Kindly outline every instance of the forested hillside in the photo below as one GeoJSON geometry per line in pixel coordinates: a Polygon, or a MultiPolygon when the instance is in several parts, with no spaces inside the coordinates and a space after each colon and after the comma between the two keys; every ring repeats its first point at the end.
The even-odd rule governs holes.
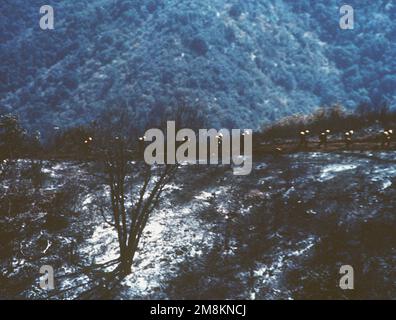
{"type": "Polygon", "coordinates": [[[240,126],[257,128],[262,124],[296,112],[306,113],[319,106],[338,102],[350,109],[362,102],[379,105],[384,101],[395,106],[396,68],[396,6],[392,0],[370,1],[348,1],[355,9],[355,30],[343,30],[339,28],[339,7],[345,3],[339,0],[295,1],[229,0],[177,0],[99,0],[45,1],[55,9],[55,30],[45,32],[39,28],[39,8],[44,4],[42,0],[2,0],[0,4],[0,113],[16,112],[23,122],[32,129],[49,130],[55,126],[69,126],[93,120],[105,110],[116,106],[132,110],[139,119],[153,119],[182,99],[186,99],[193,107],[207,109],[211,126],[240,126]]]}

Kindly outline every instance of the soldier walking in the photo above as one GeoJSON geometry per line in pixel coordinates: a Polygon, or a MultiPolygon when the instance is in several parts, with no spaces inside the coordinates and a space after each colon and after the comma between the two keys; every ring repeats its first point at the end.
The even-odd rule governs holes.
{"type": "Polygon", "coordinates": [[[319,147],[324,146],[326,147],[328,142],[328,135],[330,134],[330,130],[327,129],[327,130],[321,133],[320,132],[319,139],[319,145],[318,145],[319,147]]]}
{"type": "Polygon", "coordinates": [[[300,139],[299,147],[303,148],[307,148],[308,146],[308,136],[310,132],[309,130],[304,130],[306,131],[301,131],[299,135],[300,139]]]}
{"type": "Polygon", "coordinates": [[[389,148],[391,143],[393,132],[393,130],[387,130],[382,132],[381,132],[380,136],[381,144],[381,148],[389,148]]]}
{"type": "Polygon", "coordinates": [[[355,131],[351,130],[344,133],[344,139],[345,145],[347,149],[350,148],[353,142],[352,139],[352,135],[353,137],[354,132],[355,131]]]}

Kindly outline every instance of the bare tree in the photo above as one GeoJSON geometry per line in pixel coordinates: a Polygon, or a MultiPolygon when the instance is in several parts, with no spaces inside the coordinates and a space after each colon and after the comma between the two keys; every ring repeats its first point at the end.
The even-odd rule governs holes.
{"type": "MultiPolygon", "coordinates": [[[[131,273],[135,255],[139,249],[139,244],[146,226],[153,212],[160,202],[165,188],[174,177],[177,171],[178,165],[147,165],[143,159],[144,147],[143,131],[149,127],[148,123],[142,124],[138,127],[132,125],[137,123],[134,119],[134,112],[124,108],[111,108],[106,115],[92,125],[92,139],[88,139],[92,152],[93,158],[97,160],[93,168],[95,176],[105,180],[109,195],[93,203],[93,208],[100,213],[104,221],[116,231],[120,255],[117,259],[107,262],[100,266],[94,266],[98,272],[103,266],[116,265],[112,273],[99,273],[99,278],[93,279],[87,284],[90,288],[82,292],[78,298],[90,298],[101,294],[102,289],[105,295],[115,287],[123,277],[131,273]]],[[[193,128],[203,122],[199,110],[188,109],[185,104],[176,107],[174,111],[167,115],[177,122],[179,128],[184,127],[193,128]]],[[[165,118],[155,126],[159,128],[164,128],[165,118]]],[[[89,270],[93,268],[83,268],[89,270]]]]}
{"type": "Polygon", "coordinates": [[[116,230],[120,254],[117,272],[124,276],[130,274],[134,258],[138,248],[140,239],[152,213],[160,201],[165,187],[175,175],[178,165],[147,165],[143,159],[144,147],[143,130],[146,126],[138,128],[131,125],[135,122],[133,113],[123,108],[119,110],[116,108],[111,110],[111,114],[98,123],[94,130],[95,134],[92,140],[92,148],[97,159],[102,162],[100,176],[104,178],[109,191],[109,201],[98,202],[95,206],[102,216],[105,222],[116,230]]]}
{"type": "MultiPolygon", "coordinates": [[[[139,129],[132,127],[131,115],[126,111],[112,113],[112,124],[105,133],[104,138],[100,138],[100,145],[105,146],[102,150],[104,161],[104,171],[107,184],[110,190],[111,214],[106,214],[106,210],[100,210],[105,222],[116,229],[120,253],[120,263],[119,270],[125,275],[130,274],[135,255],[138,249],[140,239],[152,213],[160,201],[165,187],[173,178],[177,170],[178,165],[163,165],[149,166],[143,161],[144,143],[139,135],[139,129]],[[107,137],[111,136],[113,132],[119,132],[119,135],[109,140],[107,137]],[[125,205],[127,200],[131,202],[130,206],[125,205]]],[[[182,98],[175,108],[170,109],[164,112],[156,127],[163,128],[168,118],[176,121],[177,128],[189,127],[196,130],[205,123],[204,113],[198,107],[192,108],[182,98]]],[[[147,129],[147,124],[141,128],[147,129]]],[[[99,129],[103,131],[103,126],[99,129]]]]}
{"type": "Polygon", "coordinates": [[[144,229],[152,213],[159,202],[165,187],[173,177],[177,169],[177,165],[167,165],[151,167],[139,158],[137,161],[132,161],[127,148],[127,144],[122,137],[116,137],[113,142],[111,148],[106,151],[105,158],[105,173],[108,185],[110,189],[111,211],[111,215],[110,219],[102,210],[102,215],[106,222],[113,227],[117,232],[120,254],[120,270],[125,275],[131,273],[132,264],[144,229]],[[126,200],[129,198],[133,204],[128,207],[126,205],[126,200]]]}
{"type": "Polygon", "coordinates": [[[1,190],[0,195],[0,205],[2,201],[6,201],[8,209],[7,211],[10,215],[12,203],[8,197],[11,192],[15,191],[16,185],[16,170],[17,158],[21,153],[24,146],[25,132],[19,123],[18,118],[12,115],[1,115],[0,118],[0,183],[5,183],[6,180],[9,180],[10,187],[6,189],[4,185],[0,185],[1,190]]]}

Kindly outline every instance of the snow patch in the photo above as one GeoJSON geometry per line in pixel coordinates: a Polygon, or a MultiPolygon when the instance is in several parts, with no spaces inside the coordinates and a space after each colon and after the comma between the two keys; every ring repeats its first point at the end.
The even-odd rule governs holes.
{"type": "Polygon", "coordinates": [[[321,173],[318,180],[322,182],[325,181],[329,180],[335,177],[336,175],[335,173],[356,169],[358,166],[354,164],[333,164],[325,167],[321,170],[321,173]]]}
{"type": "Polygon", "coordinates": [[[200,195],[195,196],[195,199],[205,201],[209,201],[213,196],[213,194],[209,192],[205,191],[204,191],[199,194],[200,195]]]}
{"type": "Polygon", "coordinates": [[[114,229],[103,222],[103,223],[96,227],[92,236],[86,243],[83,248],[79,250],[81,255],[88,258],[88,260],[98,264],[104,263],[119,258],[119,249],[117,243],[117,235],[114,229]]]}

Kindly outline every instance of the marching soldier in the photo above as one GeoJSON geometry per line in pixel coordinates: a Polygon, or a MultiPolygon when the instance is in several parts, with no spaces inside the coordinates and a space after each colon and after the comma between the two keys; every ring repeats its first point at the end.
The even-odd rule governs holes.
{"type": "Polygon", "coordinates": [[[301,131],[299,137],[300,135],[300,142],[299,147],[306,148],[308,147],[308,136],[310,132],[309,130],[304,130],[306,131],[301,131]]]}
{"type": "Polygon", "coordinates": [[[384,148],[388,148],[390,147],[393,131],[393,130],[382,131],[380,138],[381,142],[381,147],[384,148]]]}
{"type": "Polygon", "coordinates": [[[389,137],[386,144],[388,148],[392,145],[391,144],[393,136],[393,130],[391,129],[388,130],[388,135],[389,137]]]}
{"type": "Polygon", "coordinates": [[[86,155],[87,155],[91,154],[92,150],[93,138],[91,137],[87,137],[84,141],[83,147],[84,145],[84,151],[86,155]]]}
{"type": "Polygon", "coordinates": [[[327,130],[321,133],[320,132],[319,139],[319,146],[320,148],[323,144],[326,147],[327,146],[328,138],[329,133],[330,135],[330,130],[327,129],[327,130]]]}
{"type": "Polygon", "coordinates": [[[352,145],[353,140],[352,142],[352,137],[354,133],[354,131],[352,130],[349,131],[344,133],[344,141],[347,149],[348,148],[352,145]]]}
{"type": "Polygon", "coordinates": [[[139,159],[143,157],[144,154],[145,142],[146,137],[144,136],[142,136],[138,138],[138,148],[137,146],[138,155],[139,159]]]}

